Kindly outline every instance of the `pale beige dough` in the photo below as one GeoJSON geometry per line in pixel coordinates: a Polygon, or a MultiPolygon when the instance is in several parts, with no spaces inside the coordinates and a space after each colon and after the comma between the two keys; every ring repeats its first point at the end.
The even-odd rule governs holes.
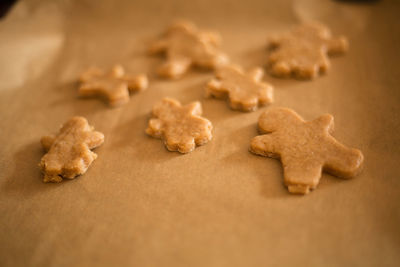
{"type": "Polygon", "coordinates": [[[271,50],[269,54],[268,63],[270,67],[270,72],[277,77],[287,77],[292,76],[301,79],[311,79],[316,77],[320,74],[326,72],[330,66],[328,55],[337,54],[342,54],[348,50],[348,42],[346,38],[342,36],[336,38],[332,37],[330,30],[323,24],[316,22],[310,22],[298,26],[294,28],[289,32],[274,36],[269,37],[268,44],[271,50]]]}
{"type": "Polygon", "coordinates": [[[212,123],[208,120],[201,116],[202,112],[202,108],[200,102],[197,101],[183,106],[177,100],[170,98],[165,98],[154,106],[152,112],[153,118],[149,121],[146,133],[152,136],[163,140],[168,150],[173,151],[178,151],[182,153],[187,153],[193,151],[196,146],[205,144],[212,139],[212,123]]]}
{"type": "Polygon", "coordinates": [[[166,62],[161,65],[158,70],[158,74],[163,77],[173,79],[179,78],[188,71],[189,67],[199,67],[207,69],[213,69],[228,62],[228,59],[226,55],[220,51],[221,36],[216,32],[204,31],[199,30],[192,22],[181,20],[180,21],[176,21],[169,26],[163,36],[161,37],[150,46],[149,51],[152,54],[164,53],[166,57],[166,62]]]}
{"type": "Polygon", "coordinates": [[[101,96],[106,98],[110,106],[119,106],[128,102],[129,100],[129,91],[141,91],[147,89],[148,85],[148,79],[145,74],[133,75],[126,75],[124,68],[120,65],[115,65],[110,71],[106,72],[96,67],[91,67],[80,76],[80,80],[81,84],[79,90],[79,95],[84,97],[101,96]]]}
{"type": "Polygon", "coordinates": [[[329,134],[333,132],[334,124],[332,115],[326,114],[312,121],[305,121],[296,113],[292,110],[285,108],[271,108],[261,115],[258,122],[259,130],[263,133],[270,133],[255,137],[251,141],[250,151],[258,155],[277,158],[281,159],[284,171],[284,181],[290,193],[308,194],[311,189],[315,189],[319,182],[322,171],[344,178],[350,178],[355,176],[361,171],[363,163],[363,154],[358,150],[353,148],[349,148],[340,143],[329,134]]]}
{"type": "Polygon", "coordinates": [[[217,69],[215,73],[216,78],[212,79],[206,86],[206,95],[218,98],[228,98],[230,103],[230,107],[235,110],[248,111],[253,111],[257,109],[257,107],[273,102],[273,86],[261,80],[265,72],[261,68],[257,67],[250,70],[251,71],[245,72],[239,65],[227,65],[217,69]]]}
{"type": "Polygon", "coordinates": [[[92,162],[97,158],[97,154],[96,154],[90,150],[93,149],[101,145],[104,141],[104,136],[102,133],[95,131],[93,127],[89,125],[86,119],[82,117],[73,117],[63,124],[58,134],[49,136],[42,137],[41,142],[43,147],[47,153],[43,156],[39,165],[44,175],[43,182],[61,182],[63,178],[72,179],[85,173],[92,162]]]}

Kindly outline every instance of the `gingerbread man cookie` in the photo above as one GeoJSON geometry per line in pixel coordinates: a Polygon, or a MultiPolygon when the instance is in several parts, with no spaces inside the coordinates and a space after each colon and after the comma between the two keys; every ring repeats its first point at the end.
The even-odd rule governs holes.
{"type": "Polygon", "coordinates": [[[73,117],[64,124],[57,135],[45,136],[41,139],[41,142],[43,147],[47,153],[43,156],[39,165],[44,175],[43,182],[61,182],[63,178],[72,179],[79,175],[84,174],[92,162],[97,158],[97,154],[96,154],[90,150],[93,149],[101,145],[104,141],[104,136],[101,132],[94,131],[93,127],[89,125],[86,119],[82,117],[73,117]]]}
{"type": "Polygon", "coordinates": [[[270,134],[254,137],[251,142],[250,151],[258,155],[277,158],[281,159],[284,171],[284,181],[291,193],[307,194],[311,189],[315,189],[319,182],[322,171],[344,178],[351,178],[358,174],[361,170],[363,162],[363,154],[359,150],[347,147],[340,143],[329,134],[333,131],[334,124],[332,115],[326,114],[312,121],[305,121],[296,113],[292,110],[285,108],[271,108],[265,112],[260,116],[258,125],[261,132],[270,134]]]}
{"type": "Polygon", "coordinates": [[[111,106],[118,106],[127,103],[129,100],[129,91],[140,91],[146,89],[148,86],[148,79],[146,75],[142,74],[134,76],[132,75],[126,75],[124,69],[121,65],[116,65],[107,73],[100,69],[95,67],[92,67],[82,74],[80,78],[81,85],[79,89],[79,95],[85,97],[98,96],[102,96],[106,98],[111,106]]]}
{"type": "Polygon", "coordinates": [[[193,151],[196,145],[198,146],[206,143],[212,139],[212,125],[210,121],[200,116],[202,113],[202,108],[200,102],[196,101],[184,106],[181,105],[177,100],[169,98],[165,98],[153,107],[152,114],[154,118],[150,119],[146,133],[154,137],[163,139],[164,142],[168,150],[173,151],[178,151],[181,153],[187,153],[193,151]]]}
{"type": "Polygon", "coordinates": [[[337,54],[342,54],[348,50],[348,42],[346,38],[342,36],[337,38],[333,38],[329,29],[325,26],[316,22],[311,22],[296,27],[291,31],[287,33],[269,38],[269,46],[272,50],[269,56],[268,62],[270,66],[270,70],[273,75],[280,77],[284,77],[293,76],[300,79],[311,79],[316,77],[321,73],[326,72],[330,65],[328,55],[337,54]]]}
{"type": "Polygon", "coordinates": [[[248,111],[252,111],[256,110],[258,106],[264,105],[273,101],[273,87],[269,84],[261,81],[264,74],[263,70],[260,68],[255,68],[245,73],[242,68],[236,65],[226,65],[216,70],[216,78],[211,80],[206,87],[206,96],[213,96],[217,98],[229,98],[231,108],[235,110],[248,111]]]}
{"type": "Polygon", "coordinates": [[[158,71],[159,75],[167,78],[174,79],[181,77],[192,66],[211,69],[226,63],[228,57],[219,50],[221,36],[215,32],[201,31],[192,23],[187,21],[177,21],[169,27],[164,35],[160,39],[153,43],[149,50],[151,54],[165,53],[167,61],[162,65],[160,67],[158,71]]]}

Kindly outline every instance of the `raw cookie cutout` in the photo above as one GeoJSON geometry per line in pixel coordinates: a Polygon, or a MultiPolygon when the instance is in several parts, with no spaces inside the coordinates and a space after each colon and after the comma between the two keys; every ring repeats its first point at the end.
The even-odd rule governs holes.
{"type": "Polygon", "coordinates": [[[148,86],[148,80],[147,76],[143,74],[135,75],[126,75],[124,69],[121,65],[116,65],[108,72],[107,72],[95,67],[90,68],[80,76],[81,85],[79,89],[79,95],[84,97],[101,96],[105,97],[108,101],[109,105],[115,107],[127,103],[129,100],[129,91],[140,91],[145,90],[148,86]]]}
{"type": "Polygon", "coordinates": [[[253,111],[257,109],[257,107],[273,102],[273,87],[269,84],[261,81],[265,72],[260,68],[254,68],[247,72],[245,72],[240,66],[234,65],[227,65],[217,69],[215,74],[216,78],[211,80],[206,87],[206,95],[222,99],[224,98],[228,98],[230,103],[230,107],[235,110],[248,111],[253,111]]]}
{"type": "Polygon", "coordinates": [[[73,179],[77,176],[85,173],[92,162],[97,158],[97,154],[96,154],[90,150],[93,149],[101,145],[104,141],[104,136],[101,132],[94,131],[93,127],[89,125],[86,119],[82,117],[73,117],[63,124],[57,135],[45,136],[41,138],[41,144],[47,153],[43,156],[39,165],[44,175],[43,182],[61,182],[63,178],[73,179]]]}
{"type": "Polygon", "coordinates": [[[272,74],[278,77],[285,77],[292,76],[301,79],[311,79],[316,77],[321,73],[325,73],[328,69],[330,65],[328,55],[337,54],[342,54],[348,50],[348,42],[346,38],[342,36],[335,38],[332,37],[329,28],[317,22],[313,22],[297,26],[289,32],[279,35],[274,36],[269,38],[269,46],[272,51],[270,52],[268,62],[270,66],[270,70],[272,74]]]}
{"type": "Polygon", "coordinates": [[[166,57],[166,62],[159,67],[158,72],[159,75],[166,78],[175,79],[180,78],[183,74],[187,72],[190,67],[194,66],[209,69],[213,69],[227,62],[227,56],[219,50],[221,39],[219,34],[215,32],[201,31],[192,23],[187,21],[177,21],[168,27],[166,31],[162,37],[153,43],[149,50],[151,54],[165,53],[166,57]]]}
{"type": "Polygon", "coordinates": [[[200,116],[202,113],[202,109],[201,105],[198,101],[182,106],[177,100],[169,98],[165,98],[153,107],[152,114],[154,118],[150,119],[146,133],[153,137],[160,138],[163,140],[168,150],[173,151],[178,151],[181,153],[187,153],[193,151],[196,145],[198,146],[206,143],[212,139],[212,125],[210,121],[200,116]]]}
{"type": "Polygon", "coordinates": [[[276,158],[280,158],[283,165],[284,175],[284,182],[290,193],[308,194],[311,189],[315,189],[319,182],[323,170],[333,175],[345,178],[351,178],[358,174],[361,170],[363,162],[363,154],[359,150],[347,147],[340,143],[330,135],[334,127],[333,117],[327,113],[312,121],[305,121],[296,113],[292,110],[285,108],[271,108],[262,114],[259,119],[258,125],[261,132],[269,134],[254,137],[251,142],[250,151],[258,155],[276,158]]]}

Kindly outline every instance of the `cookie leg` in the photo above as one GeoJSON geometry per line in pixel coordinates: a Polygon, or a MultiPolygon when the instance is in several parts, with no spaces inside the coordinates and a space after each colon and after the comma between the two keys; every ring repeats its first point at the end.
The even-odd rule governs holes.
{"type": "Polygon", "coordinates": [[[44,175],[43,180],[43,182],[47,183],[50,182],[60,182],[62,181],[62,177],[60,177],[60,175],[62,171],[62,165],[59,163],[53,158],[49,158],[49,157],[45,155],[42,159],[39,165],[44,175]]]}
{"type": "Polygon", "coordinates": [[[319,72],[322,74],[327,72],[330,67],[330,63],[328,57],[326,56],[322,56],[320,60],[318,66],[319,64],[319,72]]]}
{"type": "Polygon", "coordinates": [[[177,151],[181,153],[187,153],[193,151],[195,147],[195,143],[193,138],[188,138],[184,139],[174,136],[171,135],[165,140],[165,144],[168,150],[171,151],[177,151]]]}
{"type": "Polygon", "coordinates": [[[316,64],[300,64],[296,66],[293,68],[293,72],[294,76],[298,79],[312,79],[318,76],[318,75],[320,71],[319,65],[315,63],[316,64]]]}
{"type": "Polygon", "coordinates": [[[194,150],[196,145],[195,144],[194,138],[192,138],[185,140],[181,140],[181,141],[178,145],[178,151],[181,153],[186,153],[190,152],[194,150]]]}
{"type": "Polygon", "coordinates": [[[322,174],[322,164],[309,160],[304,161],[304,158],[288,158],[282,157],[282,161],[284,172],[284,183],[288,188],[289,192],[293,193],[302,194],[308,194],[311,189],[315,189],[318,184],[322,174]]]}
{"type": "Polygon", "coordinates": [[[272,86],[266,83],[262,83],[260,84],[264,87],[262,89],[258,91],[258,100],[260,105],[264,105],[270,103],[272,103],[274,99],[273,91],[274,91],[272,86]]]}
{"type": "Polygon", "coordinates": [[[58,183],[62,182],[62,178],[60,176],[56,175],[52,175],[44,174],[43,181],[45,183],[58,183]]]}
{"type": "Polygon", "coordinates": [[[229,95],[230,107],[234,110],[250,111],[254,111],[257,108],[258,104],[258,98],[256,95],[250,96],[244,96],[240,93],[232,92],[229,95]]]}

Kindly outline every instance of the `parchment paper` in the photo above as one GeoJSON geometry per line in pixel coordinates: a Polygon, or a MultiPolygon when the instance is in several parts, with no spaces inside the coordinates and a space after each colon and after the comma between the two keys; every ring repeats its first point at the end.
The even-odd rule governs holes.
{"type": "Polygon", "coordinates": [[[75,1],[20,1],[0,24],[0,266],[399,266],[400,262],[400,143],[399,136],[400,126],[399,1],[380,1],[369,4],[322,0],[274,1],[159,0],[137,1],[75,1]],[[335,116],[335,137],[345,144],[362,150],[365,157],[365,169],[357,178],[344,180],[324,174],[316,191],[304,197],[289,194],[283,185],[282,168],[279,161],[256,156],[248,152],[250,139],[257,134],[256,122],[263,109],[253,113],[243,113],[230,110],[226,102],[204,98],[204,85],[213,75],[208,72],[191,72],[178,82],[158,79],[153,72],[162,59],[146,56],[146,45],[174,18],[188,18],[203,28],[217,30],[223,35],[223,48],[233,60],[246,68],[266,64],[266,39],[269,34],[286,30],[304,20],[318,20],[329,25],[335,34],[345,34],[350,40],[350,51],[344,56],[332,58],[332,67],[328,74],[313,81],[282,80],[266,76],[266,80],[274,85],[276,100],[273,105],[292,108],[307,119],[313,119],[326,112],[335,116]],[[55,132],[63,122],[75,115],[82,115],[107,137],[104,145],[97,149],[98,158],[83,177],[57,184],[44,184],[38,166],[43,153],[39,141],[41,136],[55,132]],[[186,155],[168,152],[160,140],[148,137],[144,132],[152,105],[165,96],[175,97],[184,103],[200,99],[206,117],[212,121],[214,138],[211,142],[186,155]],[[130,103],[120,108],[111,109],[99,99],[81,99],[77,97],[77,76],[90,65],[108,68],[116,63],[122,63],[130,73],[148,72],[151,84],[147,91],[131,95],[130,103]]]}

